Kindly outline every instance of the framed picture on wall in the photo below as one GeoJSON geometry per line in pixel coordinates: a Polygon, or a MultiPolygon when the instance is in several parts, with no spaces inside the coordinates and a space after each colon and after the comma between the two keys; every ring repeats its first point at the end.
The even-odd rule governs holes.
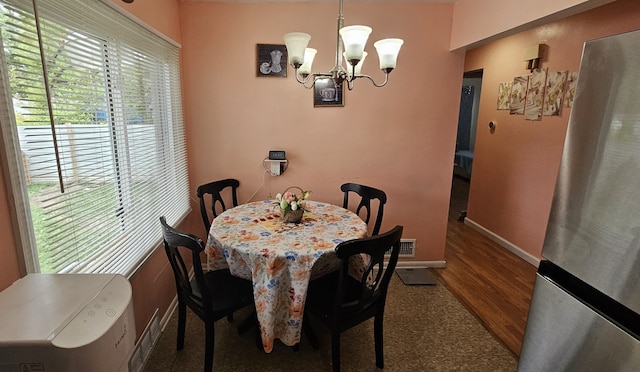
{"type": "Polygon", "coordinates": [[[256,51],[256,77],[287,77],[287,63],[288,59],[286,45],[270,44],[257,44],[256,51]]]}
{"type": "Polygon", "coordinates": [[[542,119],[543,100],[547,74],[547,69],[538,69],[532,71],[528,81],[525,105],[525,110],[524,114],[526,120],[534,120],[538,121],[542,119]]]}
{"type": "Polygon", "coordinates": [[[523,115],[525,107],[525,102],[529,76],[520,76],[518,77],[514,77],[511,88],[510,99],[509,108],[510,106],[510,114],[523,115]]]}
{"type": "Polygon", "coordinates": [[[314,107],[340,107],[344,106],[344,85],[340,83],[336,85],[331,78],[325,79],[318,79],[315,81],[313,98],[314,102],[314,107]]]}
{"type": "Polygon", "coordinates": [[[498,94],[497,107],[498,110],[508,110],[510,107],[510,97],[512,82],[501,82],[499,85],[499,90],[498,94]]]}
{"type": "Polygon", "coordinates": [[[567,76],[568,71],[556,71],[548,74],[543,105],[543,116],[559,116],[562,109],[567,76]]]}
{"type": "Polygon", "coordinates": [[[578,71],[570,72],[567,74],[566,91],[564,99],[564,107],[571,108],[575,97],[577,80],[578,80],[578,71]]]}

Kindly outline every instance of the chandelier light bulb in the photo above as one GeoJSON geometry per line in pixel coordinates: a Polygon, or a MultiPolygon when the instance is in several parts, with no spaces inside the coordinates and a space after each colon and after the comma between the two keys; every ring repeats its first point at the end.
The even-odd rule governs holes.
{"type": "Polygon", "coordinates": [[[344,53],[348,62],[353,65],[357,64],[362,58],[368,37],[372,31],[371,27],[359,25],[342,27],[339,31],[342,38],[345,49],[344,53]]]}
{"type": "MultiPolygon", "coordinates": [[[[355,67],[355,76],[357,76],[361,75],[361,70],[368,53],[364,50],[362,57],[362,58],[357,64],[355,67]]],[[[343,52],[343,55],[346,62],[347,68],[346,67],[347,75],[351,77],[352,76],[354,71],[352,66],[348,61],[346,57],[346,53],[343,52]]]]}
{"type": "Polygon", "coordinates": [[[400,49],[403,43],[403,39],[391,38],[380,40],[374,43],[374,47],[376,48],[378,54],[380,65],[380,69],[384,71],[390,71],[396,67],[397,59],[400,49]]]}
{"type": "Polygon", "coordinates": [[[304,54],[311,37],[309,34],[300,32],[292,32],[284,35],[283,38],[284,42],[285,42],[288,54],[288,63],[292,66],[297,69],[303,64],[304,60],[304,54]]]}
{"type": "Polygon", "coordinates": [[[312,48],[306,48],[304,54],[304,59],[303,64],[299,67],[298,72],[300,74],[304,76],[311,74],[312,64],[314,59],[317,52],[317,50],[312,48]]]}

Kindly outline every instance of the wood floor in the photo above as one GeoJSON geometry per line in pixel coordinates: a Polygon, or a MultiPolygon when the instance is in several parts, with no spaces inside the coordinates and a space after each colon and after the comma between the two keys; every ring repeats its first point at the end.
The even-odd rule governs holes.
{"type": "Polygon", "coordinates": [[[523,260],[459,220],[460,212],[465,210],[469,184],[466,180],[454,176],[445,254],[446,268],[431,270],[439,276],[446,286],[485,326],[497,338],[517,357],[519,357],[535,278],[536,267],[523,260]]]}

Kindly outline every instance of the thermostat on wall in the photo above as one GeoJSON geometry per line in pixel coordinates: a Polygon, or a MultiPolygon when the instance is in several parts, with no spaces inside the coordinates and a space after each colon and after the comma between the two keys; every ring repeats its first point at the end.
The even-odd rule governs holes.
{"type": "Polygon", "coordinates": [[[269,160],[286,160],[285,151],[279,150],[270,150],[269,153],[269,160]]]}

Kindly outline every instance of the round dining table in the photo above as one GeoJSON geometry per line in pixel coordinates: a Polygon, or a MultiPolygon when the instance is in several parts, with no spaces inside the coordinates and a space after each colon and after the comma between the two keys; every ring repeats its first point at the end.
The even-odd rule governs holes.
{"type": "MultiPolygon", "coordinates": [[[[278,339],[287,346],[294,346],[300,342],[305,301],[309,281],[339,268],[340,262],[335,253],[336,246],[344,241],[365,237],[367,233],[367,226],[359,216],[348,210],[332,204],[307,200],[306,209],[300,224],[282,222],[281,212],[275,200],[264,200],[245,204],[226,210],[212,221],[205,250],[208,270],[229,269],[232,274],[252,281],[256,309],[264,350],[272,352],[274,340],[278,339]]],[[[363,271],[363,264],[351,264],[350,271],[363,271]]]]}

